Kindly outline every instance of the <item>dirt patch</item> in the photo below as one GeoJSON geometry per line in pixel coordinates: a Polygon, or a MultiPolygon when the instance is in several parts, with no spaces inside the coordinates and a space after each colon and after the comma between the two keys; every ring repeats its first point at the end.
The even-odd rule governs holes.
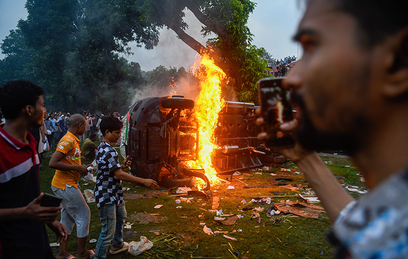
{"type": "Polygon", "coordinates": [[[137,221],[141,223],[142,224],[148,224],[152,222],[154,223],[158,223],[163,221],[167,221],[168,220],[166,216],[162,216],[155,214],[137,213],[130,215],[130,220],[133,221],[137,221]]]}
{"type": "Polygon", "coordinates": [[[148,199],[157,198],[164,195],[167,195],[168,193],[167,191],[155,190],[151,190],[143,193],[124,193],[124,198],[125,200],[140,199],[148,199]]]}

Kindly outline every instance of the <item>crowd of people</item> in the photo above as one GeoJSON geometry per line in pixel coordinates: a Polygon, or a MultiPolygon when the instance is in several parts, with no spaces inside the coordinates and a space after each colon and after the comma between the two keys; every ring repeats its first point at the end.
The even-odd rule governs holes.
{"type": "MultiPolygon", "coordinates": [[[[295,163],[317,195],[333,225],[328,236],[334,248],[334,258],[408,258],[408,150],[408,21],[404,1],[354,1],[312,0],[306,2],[307,6],[294,38],[303,47],[303,56],[290,71],[283,82],[285,87],[291,89],[292,98],[300,112],[296,119],[279,124],[279,129],[294,136],[294,146],[272,147],[295,163]],[[345,150],[363,176],[369,192],[356,200],[344,188],[322,160],[316,150],[345,150]]],[[[121,121],[111,116],[104,116],[98,126],[103,139],[96,151],[97,179],[94,191],[102,229],[94,252],[86,249],[86,241],[89,230],[89,208],[77,187],[79,177],[87,175],[87,166],[81,165],[80,138],[87,131],[87,120],[82,114],[72,114],[68,121],[68,131],[61,139],[49,163],[50,167],[56,169],[52,184],[53,193],[62,199],[62,206],[40,206],[44,195],[40,190],[39,160],[36,148],[37,142],[29,131],[42,126],[44,115],[44,89],[28,81],[17,80],[8,82],[0,88],[0,106],[6,121],[0,128],[0,258],[54,258],[49,244],[46,225],[54,232],[60,245],[57,258],[74,258],[66,249],[73,225],[77,225],[78,258],[105,258],[110,244],[109,253],[114,254],[127,250],[128,244],[123,241],[123,221],[126,216],[121,180],[128,181],[154,188],[158,188],[157,181],[135,177],[123,171],[131,163],[128,157],[120,165],[117,153],[113,146],[118,140],[123,126],[121,121]],[[61,212],[61,222],[55,219],[61,212]]],[[[264,139],[271,137],[265,131],[257,137],[264,139]]],[[[264,123],[263,118],[257,118],[259,126],[264,123]]]]}
{"type": "Polygon", "coordinates": [[[272,75],[276,77],[284,77],[292,67],[296,61],[297,60],[295,56],[291,56],[293,57],[287,57],[283,59],[279,60],[273,60],[272,62],[268,63],[268,69],[265,71],[267,76],[272,75]]]}

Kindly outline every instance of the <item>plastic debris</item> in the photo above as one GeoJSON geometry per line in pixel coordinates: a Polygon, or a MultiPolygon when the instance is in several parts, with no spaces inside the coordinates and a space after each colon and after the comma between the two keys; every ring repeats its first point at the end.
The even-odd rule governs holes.
{"type": "Polygon", "coordinates": [[[188,187],[180,187],[176,190],[176,194],[186,194],[189,192],[187,191],[192,191],[192,189],[188,187]]]}
{"type": "Polygon", "coordinates": [[[96,243],[97,241],[97,239],[91,239],[90,238],[89,243],[96,243]]]}
{"type": "Polygon", "coordinates": [[[206,234],[211,235],[213,235],[214,234],[212,230],[205,225],[204,224],[203,230],[206,234]]]}
{"type": "Polygon", "coordinates": [[[235,189],[234,186],[228,186],[227,189],[232,190],[230,189],[235,189]]]}
{"type": "Polygon", "coordinates": [[[242,204],[246,204],[247,203],[245,199],[244,198],[241,202],[242,204]]]}
{"type": "Polygon", "coordinates": [[[91,189],[88,189],[84,190],[84,195],[87,201],[87,203],[91,203],[95,202],[94,194],[92,190],[91,189]]]}
{"type": "Polygon", "coordinates": [[[160,204],[157,205],[153,207],[156,209],[158,209],[164,206],[160,204]]]}
{"type": "Polygon", "coordinates": [[[128,223],[124,224],[123,228],[127,229],[131,229],[131,227],[133,224],[134,223],[126,222],[128,223]]]}
{"type": "Polygon", "coordinates": [[[227,239],[234,240],[232,241],[237,241],[237,239],[226,235],[224,233],[223,237],[227,239]]]}
{"type": "Polygon", "coordinates": [[[135,256],[139,255],[144,251],[151,249],[153,247],[153,243],[144,236],[140,236],[140,241],[138,242],[132,241],[129,243],[129,247],[128,252],[133,255],[135,256]]]}

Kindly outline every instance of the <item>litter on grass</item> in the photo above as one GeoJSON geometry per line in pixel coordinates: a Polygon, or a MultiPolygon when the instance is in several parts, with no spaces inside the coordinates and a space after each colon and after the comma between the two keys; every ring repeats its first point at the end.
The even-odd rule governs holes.
{"type": "Polygon", "coordinates": [[[139,255],[143,252],[152,248],[153,247],[153,243],[144,236],[140,236],[140,241],[138,242],[132,241],[129,243],[129,247],[128,252],[133,255],[135,256],[139,255]]]}

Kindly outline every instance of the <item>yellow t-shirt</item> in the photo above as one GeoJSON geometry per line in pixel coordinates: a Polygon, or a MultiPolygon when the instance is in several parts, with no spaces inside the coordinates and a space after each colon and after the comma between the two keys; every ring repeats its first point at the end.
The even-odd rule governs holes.
{"type": "MultiPolygon", "coordinates": [[[[80,143],[79,139],[73,134],[67,130],[67,133],[62,137],[57,146],[57,150],[65,155],[61,161],[68,164],[81,165],[81,154],[80,147],[79,143],[80,143]]],[[[65,190],[66,184],[73,186],[78,189],[78,182],[81,174],[77,171],[72,170],[68,171],[59,170],[57,169],[53,178],[52,182],[52,186],[60,189],[65,190]]]]}

